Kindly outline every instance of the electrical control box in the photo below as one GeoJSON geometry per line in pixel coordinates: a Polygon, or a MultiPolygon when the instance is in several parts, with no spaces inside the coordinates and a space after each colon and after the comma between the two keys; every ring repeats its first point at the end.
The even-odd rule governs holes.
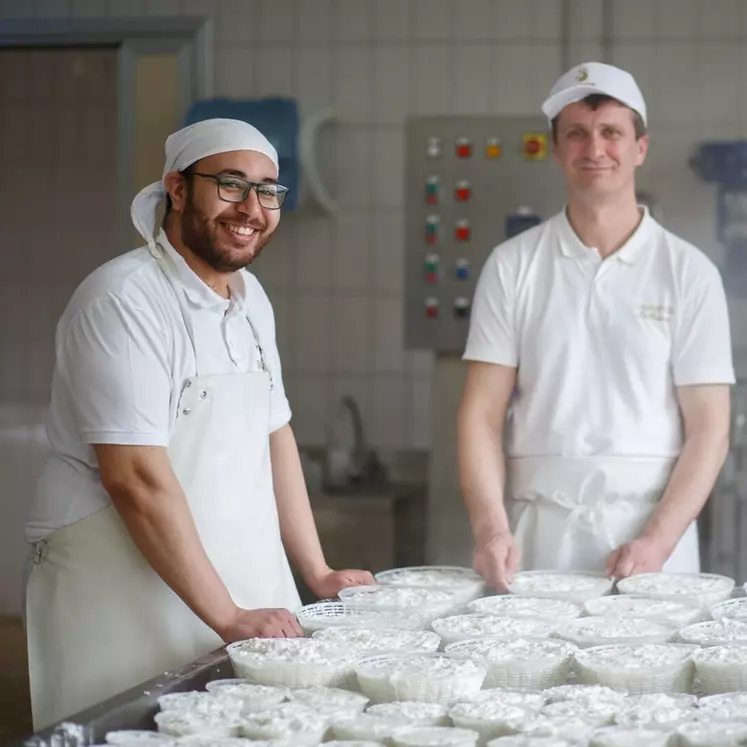
{"type": "Polygon", "coordinates": [[[406,139],[405,302],[405,342],[408,349],[427,349],[446,354],[462,354],[465,345],[475,285],[482,267],[493,248],[505,240],[547,219],[563,208],[564,198],[562,175],[552,156],[552,143],[547,120],[541,117],[459,117],[416,117],[408,121],[406,139]]]}

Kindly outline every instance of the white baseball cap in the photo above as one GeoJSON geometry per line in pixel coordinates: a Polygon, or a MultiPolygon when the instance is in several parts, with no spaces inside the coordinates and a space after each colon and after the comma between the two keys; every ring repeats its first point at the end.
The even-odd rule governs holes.
{"type": "Polygon", "coordinates": [[[552,88],[548,97],[542,105],[542,110],[549,120],[553,119],[567,106],[593,94],[603,94],[611,97],[637,112],[645,124],[647,119],[645,99],[632,74],[614,66],[597,62],[587,62],[574,67],[560,77],[552,88]]]}

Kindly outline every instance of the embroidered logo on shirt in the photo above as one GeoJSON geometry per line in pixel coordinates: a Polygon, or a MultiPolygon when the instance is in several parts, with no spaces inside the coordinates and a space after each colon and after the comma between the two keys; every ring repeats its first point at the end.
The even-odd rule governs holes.
{"type": "Polygon", "coordinates": [[[638,311],[640,318],[649,319],[656,321],[667,322],[672,319],[674,312],[674,308],[670,306],[658,304],[641,304],[638,311]]]}

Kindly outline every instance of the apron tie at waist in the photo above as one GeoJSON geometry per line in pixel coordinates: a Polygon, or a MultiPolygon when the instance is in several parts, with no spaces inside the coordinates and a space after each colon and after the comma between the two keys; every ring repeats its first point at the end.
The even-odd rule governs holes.
{"type": "Polygon", "coordinates": [[[46,559],[48,551],[48,544],[46,540],[43,539],[32,544],[32,558],[35,566],[39,565],[46,559]]]}
{"type": "MultiPolygon", "coordinates": [[[[663,493],[676,460],[671,458],[605,457],[550,457],[507,458],[506,506],[512,530],[522,553],[521,570],[546,569],[603,572],[610,553],[623,544],[636,538],[649,520],[663,493]]],[[[671,560],[677,558],[676,567],[664,567],[668,570],[698,570],[697,536],[693,525],[681,550],[674,553],[671,560]]]]}

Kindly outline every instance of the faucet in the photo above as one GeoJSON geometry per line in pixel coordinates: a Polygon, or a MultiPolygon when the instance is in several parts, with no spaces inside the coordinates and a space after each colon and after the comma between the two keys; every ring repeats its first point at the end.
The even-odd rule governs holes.
{"type": "Polygon", "coordinates": [[[334,441],[334,428],[331,428],[328,440],[327,473],[327,482],[343,487],[346,481],[349,485],[380,484],[386,481],[385,469],[374,452],[369,448],[365,433],[360,407],[352,396],[345,395],[340,399],[339,412],[348,415],[351,427],[353,444],[347,449],[334,441]]]}
{"type": "Polygon", "coordinates": [[[359,479],[363,476],[369,455],[364,430],[362,416],[359,405],[353,397],[349,395],[345,395],[341,398],[340,405],[340,410],[347,410],[349,414],[352,426],[353,438],[353,448],[351,456],[352,476],[359,479]]]}

